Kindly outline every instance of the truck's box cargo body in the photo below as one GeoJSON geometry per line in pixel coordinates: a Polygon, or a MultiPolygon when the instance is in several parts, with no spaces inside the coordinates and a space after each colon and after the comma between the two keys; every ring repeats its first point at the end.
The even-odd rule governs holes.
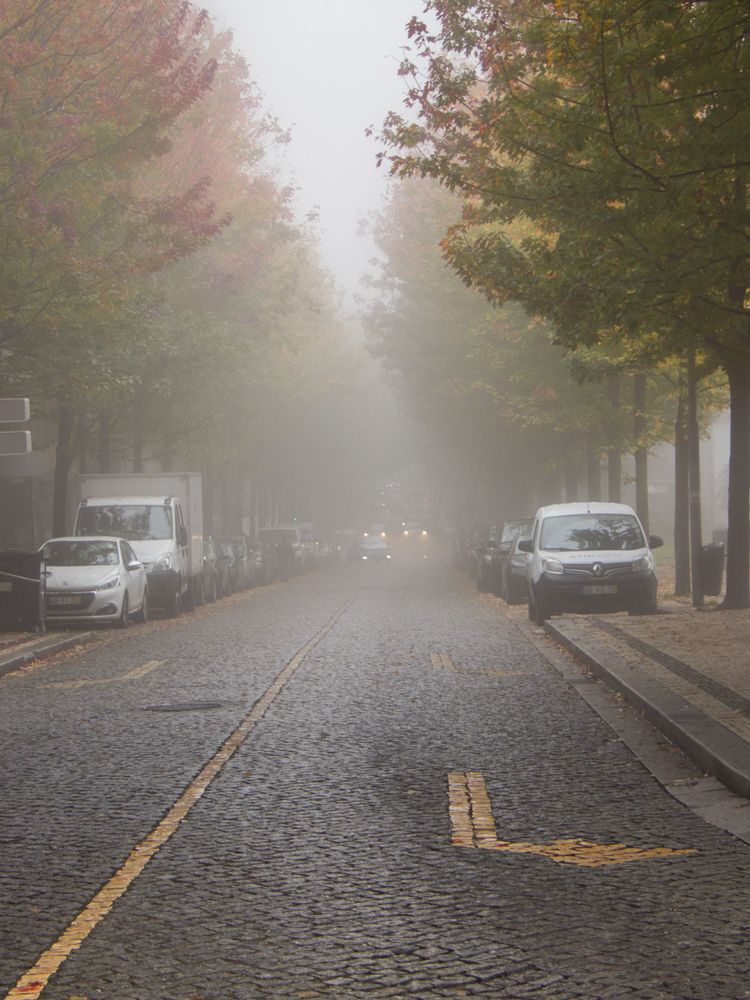
{"type": "Polygon", "coordinates": [[[71,481],[73,493],[71,508],[75,513],[74,534],[79,535],[103,535],[123,537],[129,542],[147,570],[150,603],[176,613],[181,602],[189,608],[199,601],[203,553],[202,492],[200,476],[194,473],[82,474],[71,481]]]}

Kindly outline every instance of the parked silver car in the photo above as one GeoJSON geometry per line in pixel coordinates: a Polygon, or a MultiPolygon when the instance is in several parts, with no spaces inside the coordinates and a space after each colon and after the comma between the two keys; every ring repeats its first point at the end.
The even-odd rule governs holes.
{"type": "Polygon", "coordinates": [[[102,621],[125,627],[133,620],[146,621],[148,616],[148,593],[146,571],[126,540],[114,537],[78,537],[53,538],[44,543],[40,551],[46,563],[46,618],[51,621],[102,621]]]}

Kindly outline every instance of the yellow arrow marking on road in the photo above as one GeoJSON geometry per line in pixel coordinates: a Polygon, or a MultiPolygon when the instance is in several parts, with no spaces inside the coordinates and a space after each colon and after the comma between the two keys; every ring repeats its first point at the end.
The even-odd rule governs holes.
{"type": "Polygon", "coordinates": [[[695,849],[650,848],[646,849],[631,847],[621,843],[599,844],[577,838],[557,840],[549,844],[535,844],[528,842],[511,842],[498,839],[491,805],[484,778],[480,772],[453,772],[448,775],[449,812],[452,828],[452,843],[456,846],[539,855],[555,862],[591,867],[694,854],[695,849]]]}
{"type": "Polygon", "coordinates": [[[86,686],[99,685],[127,682],[143,677],[165,664],[167,660],[152,660],[130,670],[126,674],[110,678],[87,678],[70,681],[54,682],[44,685],[46,688],[61,689],[79,689],[86,686]]]}

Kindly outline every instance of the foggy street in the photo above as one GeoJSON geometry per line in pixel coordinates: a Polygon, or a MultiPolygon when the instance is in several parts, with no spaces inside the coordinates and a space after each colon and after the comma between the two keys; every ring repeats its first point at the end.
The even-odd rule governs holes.
{"type": "Polygon", "coordinates": [[[52,1000],[251,1000],[255,998],[468,997],[519,998],[737,998],[750,996],[746,941],[750,867],[746,846],[705,823],[671,798],[531,642],[526,620],[509,618],[500,600],[475,591],[436,541],[396,547],[392,564],[339,563],[234,597],[173,620],[155,620],[122,633],[107,631],[91,645],[1,679],[0,715],[5,753],[0,979],[6,997],[43,996],[52,1000]]]}

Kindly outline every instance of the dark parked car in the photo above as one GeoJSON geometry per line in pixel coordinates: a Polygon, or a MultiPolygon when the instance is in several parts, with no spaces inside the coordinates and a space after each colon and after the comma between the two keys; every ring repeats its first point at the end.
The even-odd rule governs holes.
{"type": "Polygon", "coordinates": [[[218,544],[231,555],[231,560],[228,566],[228,571],[230,590],[234,592],[247,589],[254,585],[254,573],[248,545],[244,536],[232,536],[219,539],[218,544]]]}
{"type": "Polygon", "coordinates": [[[507,564],[513,542],[520,531],[526,529],[530,529],[533,518],[515,518],[504,522],[497,544],[492,554],[489,576],[492,591],[498,596],[505,597],[506,577],[507,564]]]}
{"type": "Polygon", "coordinates": [[[257,539],[252,545],[250,551],[250,556],[253,573],[254,586],[272,583],[278,574],[278,568],[275,544],[267,543],[257,539]]]}
{"type": "Polygon", "coordinates": [[[497,564],[495,556],[500,541],[496,538],[491,536],[482,541],[474,550],[474,578],[477,582],[477,589],[482,591],[495,590],[497,585],[495,578],[497,564]]]}
{"type": "Polygon", "coordinates": [[[520,604],[526,602],[528,595],[528,570],[529,554],[519,550],[518,546],[520,541],[530,539],[533,522],[529,521],[515,535],[508,555],[503,564],[502,592],[500,596],[509,604],[520,604]]]}

